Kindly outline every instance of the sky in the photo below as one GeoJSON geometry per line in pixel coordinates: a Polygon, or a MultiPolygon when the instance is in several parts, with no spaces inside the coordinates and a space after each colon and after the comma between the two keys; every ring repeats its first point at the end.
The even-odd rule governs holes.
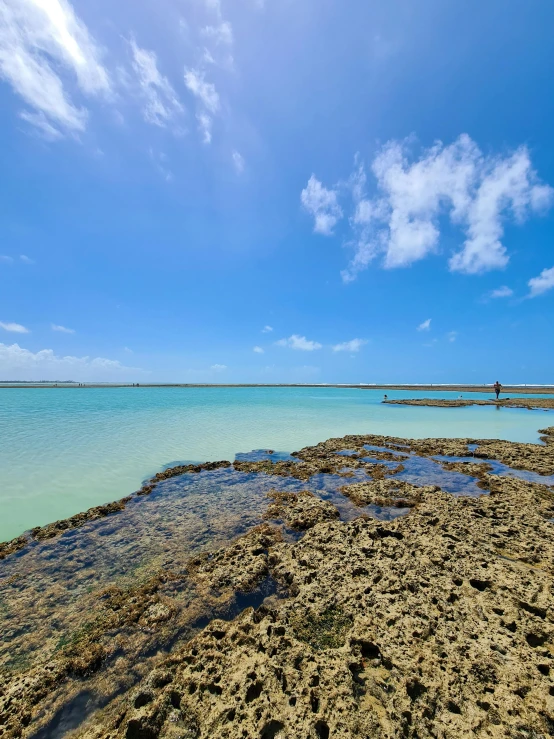
{"type": "Polygon", "coordinates": [[[0,0],[0,379],[159,382],[447,383],[452,382],[554,383],[554,54],[551,41],[554,7],[551,1],[403,0],[133,0],[85,2],[81,0],[0,0]]]}

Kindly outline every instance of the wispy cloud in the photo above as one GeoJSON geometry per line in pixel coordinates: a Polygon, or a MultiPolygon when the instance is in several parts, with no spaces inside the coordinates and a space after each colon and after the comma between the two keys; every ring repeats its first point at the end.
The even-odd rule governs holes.
{"type": "Polygon", "coordinates": [[[21,114],[24,120],[34,126],[49,138],[59,137],[65,134],[77,134],[85,129],[87,117],[86,109],[78,107],[72,102],[68,87],[74,79],[80,92],[89,96],[106,95],[110,93],[111,85],[108,74],[101,62],[101,53],[85,25],[76,15],[70,3],[64,0],[0,0],[0,74],[35,112],[25,111],[21,114]]]}
{"type": "Polygon", "coordinates": [[[354,353],[358,352],[363,345],[367,344],[367,340],[355,338],[355,339],[341,343],[337,344],[332,347],[334,352],[350,352],[354,353]]]}
{"type": "Polygon", "coordinates": [[[553,203],[554,189],[541,183],[531,163],[529,152],[525,146],[503,156],[485,155],[467,134],[463,134],[450,146],[438,142],[417,157],[410,156],[414,138],[387,143],[376,155],[370,167],[378,190],[372,198],[366,195],[367,174],[365,166],[356,158],[356,167],[347,187],[336,185],[329,191],[312,175],[301,197],[306,209],[316,217],[315,231],[329,236],[343,213],[338,201],[339,191],[351,196],[353,208],[350,224],[355,253],[343,276],[344,281],[351,281],[374,260],[381,256],[384,268],[405,267],[439,251],[441,216],[447,216],[454,225],[461,226],[465,234],[464,244],[449,260],[449,269],[471,275],[505,267],[510,259],[502,241],[505,222],[512,220],[521,225],[531,214],[544,212],[553,203]]]}
{"type": "Polygon", "coordinates": [[[554,288],[554,267],[550,268],[545,268],[540,274],[540,275],[529,280],[528,285],[530,290],[529,297],[533,298],[543,294],[548,291],[554,288]]]}
{"type": "Polygon", "coordinates": [[[20,333],[24,334],[29,333],[29,329],[22,325],[17,323],[11,322],[0,322],[0,327],[4,330],[9,332],[20,333]]]}
{"type": "Polygon", "coordinates": [[[16,344],[8,345],[0,343],[0,371],[4,377],[11,379],[44,380],[85,380],[90,381],[101,380],[120,379],[125,376],[144,374],[142,369],[123,366],[120,362],[100,357],[94,358],[88,357],[62,356],[56,355],[51,349],[45,349],[34,353],[16,344]]]}
{"type": "Polygon", "coordinates": [[[0,255],[0,263],[5,263],[10,264],[14,261],[12,257],[7,255],[0,255]]]}
{"type": "Polygon", "coordinates": [[[72,329],[65,327],[61,325],[53,324],[52,322],[51,326],[51,330],[58,332],[69,334],[73,334],[76,333],[74,329],[72,329]]]}
{"type": "Polygon", "coordinates": [[[301,191],[301,203],[305,210],[313,216],[314,220],[314,232],[328,236],[332,234],[335,226],[342,217],[343,213],[341,208],[338,203],[338,193],[336,189],[326,189],[319,180],[312,174],[305,189],[301,191]]]}
{"type": "Polygon", "coordinates": [[[506,286],[502,286],[498,288],[491,291],[488,295],[489,298],[494,299],[507,298],[513,296],[513,291],[510,287],[506,286]]]}
{"type": "Polygon", "coordinates": [[[22,262],[29,265],[35,264],[35,260],[32,259],[26,255],[21,254],[20,257],[19,257],[22,262]]]}
{"type": "Polygon", "coordinates": [[[141,96],[144,100],[143,113],[144,118],[147,122],[161,127],[165,127],[178,116],[183,113],[184,108],[168,79],[159,72],[157,56],[154,51],[140,48],[133,37],[129,42],[132,55],[132,66],[138,82],[141,96]]]}
{"type": "Polygon", "coordinates": [[[417,327],[417,331],[426,331],[430,330],[431,323],[432,319],[428,319],[424,321],[417,327]]]}
{"type": "Polygon", "coordinates": [[[221,372],[226,370],[227,368],[227,366],[223,364],[213,364],[210,369],[217,372],[221,372]]]}
{"type": "Polygon", "coordinates": [[[237,174],[243,174],[245,167],[245,160],[239,152],[235,150],[232,154],[232,158],[237,174]]]}
{"type": "Polygon", "coordinates": [[[447,340],[452,343],[456,341],[458,334],[458,332],[454,331],[449,331],[451,332],[447,333],[447,340]]]}
{"type": "Polygon", "coordinates": [[[267,325],[262,329],[262,333],[269,333],[273,331],[274,330],[272,326],[267,325]]]}
{"type": "Polygon", "coordinates": [[[227,21],[222,21],[216,25],[208,25],[202,29],[202,35],[211,40],[217,45],[224,45],[231,46],[233,43],[233,32],[231,24],[227,21]]]}
{"type": "Polygon", "coordinates": [[[318,350],[322,348],[322,344],[307,339],[303,336],[294,334],[287,338],[282,339],[276,342],[276,346],[287,347],[295,350],[310,351],[318,350]]]}
{"type": "Polygon", "coordinates": [[[259,354],[263,354],[264,353],[264,349],[263,348],[259,346],[255,346],[253,349],[254,352],[259,354]]]}
{"type": "Polygon", "coordinates": [[[219,111],[220,105],[220,99],[214,84],[205,81],[205,71],[198,69],[189,68],[185,70],[184,77],[186,86],[198,101],[199,109],[197,116],[199,127],[203,135],[204,143],[211,143],[212,133],[213,116],[219,111]]]}

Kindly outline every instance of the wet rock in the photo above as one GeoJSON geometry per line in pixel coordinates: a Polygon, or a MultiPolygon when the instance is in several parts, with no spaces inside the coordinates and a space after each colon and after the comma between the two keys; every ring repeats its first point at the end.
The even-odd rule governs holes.
{"type": "Polygon", "coordinates": [[[495,405],[503,407],[525,408],[530,410],[535,409],[554,409],[554,398],[530,398],[501,398],[497,400],[492,399],[488,400],[478,399],[427,399],[423,398],[415,399],[390,399],[381,401],[386,404],[390,404],[420,406],[446,407],[465,407],[475,405],[495,405]]]}
{"type": "MultiPolygon", "coordinates": [[[[81,714],[72,736],[99,739],[130,737],[241,739],[245,737],[445,737],[547,737],[553,732],[554,603],[551,586],[554,567],[554,491],[547,486],[483,472],[482,478],[490,493],[477,498],[456,498],[433,487],[397,483],[390,475],[349,486],[358,501],[411,499],[412,509],[408,516],[384,523],[365,516],[345,523],[310,491],[273,495],[271,505],[279,519],[307,531],[296,543],[284,539],[279,526],[262,525],[225,546],[180,560],[172,553],[174,565],[125,586],[115,582],[90,597],[86,578],[76,586],[90,611],[89,620],[39,663],[15,665],[0,676],[0,707],[4,736],[51,736],[56,719],[85,691],[103,697],[81,714]],[[281,584],[286,597],[271,596],[258,608],[233,609],[240,599],[271,579],[281,584]]],[[[512,462],[521,469],[543,473],[553,468],[553,445],[512,444],[495,440],[404,439],[360,435],[331,440],[298,452],[296,465],[312,472],[364,469],[365,444],[422,455],[468,456],[468,444],[477,444],[478,458],[512,462]],[[336,451],[354,450],[351,464],[336,451]]],[[[35,606],[24,572],[10,584],[28,610],[35,606]]],[[[71,581],[53,584],[47,595],[63,609],[71,581]]],[[[80,557],[76,534],[62,539],[67,558],[80,557]]],[[[101,543],[110,557],[110,535],[101,543]]],[[[19,625],[14,620],[7,626],[15,633],[19,625]]],[[[130,545],[146,547],[145,538],[130,545]]],[[[24,639],[9,635],[15,645],[24,639]]],[[[62,617],[51,609],[50,619],[62,617]]]]}
{"type": "Polygon", "coordinates": [[[127,503],[131,500],[132,496],[128,496],[118,501],[104,505],[94,507],[83,513],[80,513],[67,519],[61,520],[45,526],[32,529],[30,533],[33,539],[40,541],[52,538],[69,530],[79,528],[88,522],[93,521],[124,510],[127,503]]]}
{"type": "Polygon", "coordinates": [[[331,520],[339,518],[339,513],[335,506],[319,498],[308,490],[297,493],[289,493],[277,491],[271,491],[267,496],[273,501],[265,514],[266,519],[282,519],[288,527],[300,531],[311,528],[321,521],[331,520]]]}
{"type": "Polygon", "coordinates": [[[341,487],[341,492],[359,506],[365,506],[371,504],[382,506],[390,506],[402,508],[412,507],[422,500],[424,494],[440,490],[437,486],[420,487],[404,481],[399,481],[392,479],[383,479],[369,482],[357,483],[341,487]]]}
{"type": "Polygon", "coordinates": [[[7,556],[24,548],[27,544],[27,538],[23,535],[6,542],[0,543],[0,560],[4,559],[7,556]]]}

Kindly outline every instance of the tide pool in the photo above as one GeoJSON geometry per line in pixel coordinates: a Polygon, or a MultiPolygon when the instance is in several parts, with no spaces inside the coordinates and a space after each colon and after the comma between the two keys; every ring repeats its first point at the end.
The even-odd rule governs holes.
{"type": "MultiPolygon", "coordinates": [[[[264,448],[290,452],[332,437],[353,433],[372,433],[415,438],[434,437],[500,438],[515,441],[538,442],[538,429],[554,424],[554,413],[492,407],[441,408],[382,405],[384,391],[334,388],[105,388],[39,389],[28,388],[0,389],[0,541],[7,540],[34,526],[42,525],[124,496],[139,488],[143,480],[172,463],[232,459],[238,453],[264,448]]],[[[458,397],[459,393],[437,392],[387,391],[388,398],[425,397],[458,397]]],[[[473,393],[463,397],[486,398],[492,395],[473,393]]]]}

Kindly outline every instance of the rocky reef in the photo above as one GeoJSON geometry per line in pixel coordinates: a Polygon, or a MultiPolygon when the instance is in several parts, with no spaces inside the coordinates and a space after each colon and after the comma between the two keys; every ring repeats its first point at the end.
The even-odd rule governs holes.
{"type": "Polygon", "coordinates": [[[554,409],[554,398],[501,398],[497,400],[493,399],[486,400],[482,399],[442,399],[430,398],[408,399],[386,399],[381,402],[388,404],[419,406],[448,407],[448,408],[474,406],[472,405],[507,407],[514,408],[524,408],[529,410],[538,409],[554,409]]]}
{"type": "MultiPolygon", "coordinates": [[[[263,470],[219,468],[197,474],[190,471],[160,484],[200,485],[214,474],[221,491],[252,477],[262,485],[266,505],[258,517],[265,520],[228,543],[179,557],[180,544],[164,553],[164,564],[139,582],[120,583],[116,577],[95,591],[93,579],[79,597],[90,610],[87,624],[34,662],[6,665],[0,678],[0,737],[34,737],[232,739],[445,737],[503,737],[537,739],[554,735],[554,479],[554,428],[543,430],[543,445],[464,439],[410,440],[378,436],[347,436],[301,450],[290,465],[262,461],[263,470]],[[447,472],[477,479],[482,493],[476,497],[446,493],[436,484],[420,485],[396,478],[414,455],[447,472]],[[380,505],[410,509],[408,514],[386,522],[369,516],[365,507],[353,520],[342,520],[320,481],[330,477],[355,506],[380,505]],[[372,476],[376,463],[386,469],[385,477],[372,476]]],[[[21,565],[43,546],[45,556],[62,556],[64,541],[74,542],[88,530],[101,532],[145,505],[163,505],[162,488],[117,514],[5,556],[2,574],[13,579],[2,592],[3,616],[9,611],[9,587],[32,608],[21,565]]],[[[71,583],[66,594],[53,585],[46,594],[49,602],[58,599],[48,618],[61,620],[71,583]]],[[[29,638],[22,623],[11,623],[13,645],[29,638]]],[[[105,548],[122,539],[112,530],[102,537],[105,548]]],[[[146,533],[134,544],[148,548],[146,533]]]]}

